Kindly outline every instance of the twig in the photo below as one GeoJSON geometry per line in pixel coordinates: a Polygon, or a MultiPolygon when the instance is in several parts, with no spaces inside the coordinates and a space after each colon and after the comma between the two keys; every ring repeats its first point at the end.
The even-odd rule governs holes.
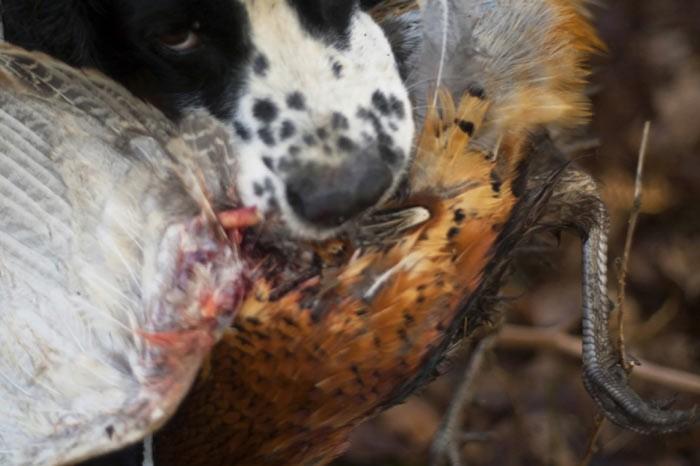
{"type": "Polygon", "coordinates": [[[430,453],[431,458],[430,465],[442,465],[445,459],[449,458],[451,465],[456,466],[461,465],[459,437],[464,437],[461,432],[465,405],[473,397],[474,383],[484,363],[485,355],[493,345],[495,339],[494,335],[490,335],[480,340],[470,357],[468,366],[452,399],[438,431],[433,440],[430,453]]]}
{"type": "Polygon", "coordinates": [[[647,121],[644,126],[643,134],[638,156],[637,173],[636,171],[633,205],[629,218],[627,231],[623,255],[618,273],[618,289],[616,306],[617,316],[617,328],[618,332],[617,349],[622,361],[623,366],[628,372],[632,369],[632,365],[628,360],[625,353],[624,326],[624,308],[627,273],[630,253],[640,211],[641,211],[643,188],[643,179],[644,164],[647,152],[651,122],[647,121]]]}
{"type": "MultiPolygon", "coordinates": [[[[556,331],[545,329],[507,324],[496,336],[496,343],[498,347],[517,349],[542,349],[555,351],[581,359],[581,342],[580,338],[556,331]]],[[[636,367],[632,376],[645,381],[656,383],[677,391],[700,395],[700,375],[666,367],[646,361],[640,359],[640,366],[636,367]]]]}
{"type": "Polygon", "coordinates": [[[595,418],[595,425],[594,429],[591,433],[586,453],[579,466],[587,466],[589,465],[598,449],[597,445],[597,441],[602,430],[605,418],[599,411],[595,418]]]}

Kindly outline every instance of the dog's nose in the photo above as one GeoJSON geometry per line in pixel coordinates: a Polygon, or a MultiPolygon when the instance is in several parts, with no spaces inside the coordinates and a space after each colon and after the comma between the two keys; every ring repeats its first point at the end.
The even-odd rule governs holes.
{"type": "Polygon", "coordinates": [[[391,170],[381,159],[372,157],[359,157],[336,166],[313,164],[288,178],[286,192],[287,200],[297,215],[315,226],[328,228],[338,226],[375,205],[391,186],[393,178],[391,170]]]}

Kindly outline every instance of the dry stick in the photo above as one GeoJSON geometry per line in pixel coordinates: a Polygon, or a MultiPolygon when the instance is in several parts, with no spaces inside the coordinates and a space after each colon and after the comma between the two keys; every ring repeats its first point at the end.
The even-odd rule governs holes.
{"type": "MultiPolygon", "coordinates": [[[[543,328],[537,328],[508,324],[501,329],[496,337],[496,343],[498,347],[510,349],[538,349],[555,351],[581,359],[582,346],[581,339],[567,334],[561,331],[543,328]]],[[[700,376],[682,371],[668,368],[644,361],[640,361],[640,366],[635,369],[632,375],[643,380],[660,384],[675,390],[700,395],[700,376]]],[[[591,435],[585,456],[579,466],[587,466],[596,452],[596,443],[603,426],[605,418],[599,412],[596,416],[594,429],[591,435]]]]}
{"type": "Polygon", "coordinates": [[[642,203],[643,185],[642,179],[649,138],[650,128],[650,122],[646,121],[644,127],[642,139],[638,155],[638,160],[634,192],[633,204],[629,219],[623,255],[618,273],[618,289],[616,306],[617,316],[618,340],[617,339],[618,353],[621,358],[623,366],[628,372],[632,370],[632,366],[625,355],[624,325],[624,306],[626,287],[627,272],[632,243],[635,232],[642,203]]]}
{"type": "Polygon", "coordinates": [[[495,339],[495,335],[490,335],[480,340],[470,357],[467,368],[452,399],[431,447],[431,465],[443,464],[445,457],[449,458],[451,466],[461,466],[460,446],[457,438],[462,426],[464,408],[466,404],[472,397],[474,389],[474,383],[484,363],[485,355],[493,345],[495,339]]]}
{"type": "MultiPolygon", "coordinates": [[[[508,324],[498,333],[496,343],[498,347],[514,349],[540,349],[554,351],[576,358],[581,358],[581,339],[561,332],[543,328],[538,328],[508,324]]],[[[666,367],[646,361],[640,360],[641,365],[635,368],[632,377],[661,385],[676,391],[700,395],[700,375],[666,367]]]]}
{"type": "Polygon", "coordinates": [[[605,418],[599,411],[595,417],[595,427],[590,437],[585,456],[580,463],[579,466],[588,466],[592,460],[594,455],[599,450],[596,444],[603,427],[605,418]]]}

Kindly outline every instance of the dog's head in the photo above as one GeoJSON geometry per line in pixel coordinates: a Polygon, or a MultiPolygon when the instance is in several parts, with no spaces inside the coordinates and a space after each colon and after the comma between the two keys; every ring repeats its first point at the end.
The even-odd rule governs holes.
{"type": "Polygon", "coordinates": [[[236,183],[243,202],[271,217],[278,217],[295,235],[318,238],[330,234],[390,196],[409,163],[414,126],[408,95],[401,79],[396,60],[384,33],[356,0],[4,0],[7,39],[30,48],[40,48],[72,64],[97,67],[176,118],[192,107],[203,106],[230,125],[239,159],[239,177],[236,183]]]}

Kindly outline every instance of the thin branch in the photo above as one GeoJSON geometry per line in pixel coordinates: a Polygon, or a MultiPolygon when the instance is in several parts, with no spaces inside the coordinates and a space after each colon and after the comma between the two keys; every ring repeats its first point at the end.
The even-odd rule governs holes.
{"type": "Polygon", "coordinates": [[[618,337],[617,343],[618,347],[618,353],[622,359],[623,367],[630,371],[632,367],[625,354],[624,326],[624,307],[628,266],[631,249],[642,204],[644,163],[646,158],[651,124],[648,120],[644,126],[643,134],[638,156],[637,172],[636,172],[633,204],[629,218],[624,250],[618,273],[618,289],[616,306],[618,337]]]}
{"type": "Polygon", "coordinates": [[[590,436],[589,441],[586,452],[584,457],[578,466],[588,466],[592,460],[594,455],[598,450],[597,442],[603,426],[605,418],[599,411],[595,417],[595,426],[590,436]]]}
{"type": "MultiPolygon", "coordinates": [[[[496,345],[503,348],[522,349],[544,349],[559,352],[580,359],[581,355],[581,339],[561,332],[541,328],[537,328],[508,324],[497,335],[496,345]]],[[[700,395],[700,375],[666,367],[646,361],[640,359],[640,366],[636,367],[632,374],[634,378],[662,385],[676,391],[700,395]]]]}
{"type": "Polygon", "coordinates": [[[490,335],[480,340],[470,356],[468,366],[452,399],[438,431],[434,438],[431,448],[431,460],[430,464],[435,465],[443,464],[445,459],[449,459],[452,466],[461,466],[460,450],[461,442],[464,436],[462,431],[463,415],[466,405],[473,396],[475,382],[480,371],[484,364],[485,356],[488,351],[493,345],[495,339],[494,335],[490,335]]]}

